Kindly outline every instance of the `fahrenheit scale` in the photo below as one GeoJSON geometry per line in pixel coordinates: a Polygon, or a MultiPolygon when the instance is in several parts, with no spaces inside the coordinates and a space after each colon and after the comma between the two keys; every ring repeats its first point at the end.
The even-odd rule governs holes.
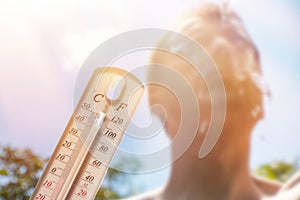
{"type": "Polygon", "coordinates": [[[128,72],[122,69],[110,67],[100,68],[95,70],[76,108],[47,165],[31,197],[31,200],[80,200],[85,199],[90,200],[94,199],[106,174],[109,164],[118,146],[134,112],[144,92],[144,88],[141,82],[134,76],[128,72]]]}

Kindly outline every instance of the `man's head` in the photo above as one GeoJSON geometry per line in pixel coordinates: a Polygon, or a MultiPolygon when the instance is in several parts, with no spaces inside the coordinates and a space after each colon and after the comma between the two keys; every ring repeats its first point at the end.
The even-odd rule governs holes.
{"type": "MultiPolygon", "coordinates": [[[[205,49],[216,65],[221,75],[226,93],[227,107],[225,126],[232,123],[247,124],[254,126],[257,121],[263,117],[263,100],[264,92],[260,85],[261,75],[258,52],[246,32],[240,20],[236,14],[226,8],[211,4],[208,4],[201,7],[182,21],[179,25],[176,31],[180,32],[198,43],[205,49]]],[[[210,120],[211,114],[211,97],[204,80],[210,79],[213,80],[218,77],[217,74],[206,74],[204,79],[198,75],[196,70],[189,62],[174,54],[157,50],[152,55],[151,62],[165,65],[176,71],[181,76],[190,84],[198,99],[201,119],[190,119],[191,121],[203,123],[207,124],[210,120]]],[[[154,85],[149,87],[149,101],[150,105],[158,104],[163,106],[167,113],[166,129],[172,138],[175,135],[181,120],[181,112],[180,103],[174,94],[166,88],[154,85]]],[[[181,44],[183,41],[171,41],[171,36],[166,35],[160,42],[169,47],[168,49],[177,49],[178,53],[183,52],[188,53],[192,56],[197,57],[197,52],[192,52],[187,45],[181,44]]],[[[149,70],[148,76],[158,76],[154,71],[149,70]]],[[[158,74],[162,78],[167,78],[169,74],[158,74]]],[[[188,103],[189,99],[185,99],[183,103],[188,103]]]]}

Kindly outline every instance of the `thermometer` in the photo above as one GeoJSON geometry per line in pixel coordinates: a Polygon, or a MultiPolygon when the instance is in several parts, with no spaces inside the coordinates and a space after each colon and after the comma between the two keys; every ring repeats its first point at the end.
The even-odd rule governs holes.
{"type": "Polygon", "coordinates": [[[90,200],[94,199],[98,191],[108,169],[109,165],[136,108],[144,92],[143,84],[134,76],[125,70],[113,67],[108,67],[104,68],[99,68],[95,70],[80,100],[47,165],[31,197],[31,200],[80,200],[85,199],[90,200]]]}

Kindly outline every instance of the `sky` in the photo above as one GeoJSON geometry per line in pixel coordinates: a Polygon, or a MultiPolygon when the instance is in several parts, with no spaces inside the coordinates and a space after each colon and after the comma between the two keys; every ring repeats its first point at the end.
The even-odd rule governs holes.
{"type": "MultiPolygon", "coordinates": [[[[183,14],[203,1],[199,0],[155,0],[149,1],[133,0],[123,1],[119,0],[103,1],[69,1],[0,1],[0,144],[16,147],[29,147],[39,154],[45,156],[49,156],[53,150],[70,117],[73,110],[73,98],[75,82],[79,71],[86,57],[99,45],[106,40],[122,32],[144,27],[161,28],[172,28],[183,14]]],[[[253,169],[263,163],[279,159],[291,161],[300,156],[299,140],[300,132],[299,120],[300,106],[300,57],[300,28],[299,24],[300,14],[300,3],[295,0],[283,1],[235,0],[228,1],[241,17],[252,39],[259,49],[264,76],[272,94],[271,98],[266,103],[266,117],[256,128],[252,138],[251,165],[253,169]]],[[[146,189],[152,188],[162,184],[167,178],[169,169],[167,168],[147,176],[153,181],[144,183],[146,189]]],[[[140,108],[148,106],[144,97],[135,117],[144,116],[144,120],[138,122],[146,125],[151,122],[151,115],[140,108]]],[[[122,141],[122,148],[128,148],[132,142],[128,137],[122,141]]],[[[163,142],[157,145],[167,142],[167,138],[162,134],[159,139],[163,142]]],[[[146,144],[145,149],[152,147],[146,144]]],[[[136,151],[142,147],[136,146],[136,151]]]]}

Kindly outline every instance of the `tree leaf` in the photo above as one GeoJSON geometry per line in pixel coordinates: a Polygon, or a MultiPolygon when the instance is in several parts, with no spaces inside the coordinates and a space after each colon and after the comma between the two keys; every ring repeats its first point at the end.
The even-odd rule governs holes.
{"type": "Polygon", "coordinates": [[[4,169],[0,169],[0,175],[3,176],[8,176],[8,171],[4,169]]]}

